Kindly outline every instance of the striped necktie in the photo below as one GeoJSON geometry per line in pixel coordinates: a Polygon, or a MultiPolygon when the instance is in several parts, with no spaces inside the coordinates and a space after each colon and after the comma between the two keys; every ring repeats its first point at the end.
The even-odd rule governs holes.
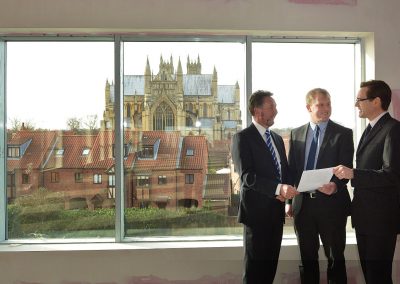
{"type": "Polygon", "coordinates": [[[306,170],[310,170],[314,169],[315,165],[316,154],[317,150],[318,141],[320,129],[318,125],[316,125],[316,127],[314,131],[313,137],[309,152],[306,166],[306,170]]]}
{"type": "Polygon", "coordinates": [[[267,129],[266,132],[266,143],[269,150],[272,156],[275,168],[277,173],[279,177],[279,181],[281,179],[281,175],[279,163],[276,156],[275,151],[273,146],[272,141],[271,135],[269,129],[267,129]]]}

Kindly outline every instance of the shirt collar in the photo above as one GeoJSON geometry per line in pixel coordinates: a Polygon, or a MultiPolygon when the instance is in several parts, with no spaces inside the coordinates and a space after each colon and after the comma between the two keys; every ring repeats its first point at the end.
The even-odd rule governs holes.
{"type": "Polygon", "coordinates": [[[310,126],[314,132],[316,125],[318,125],[320,129],[320,131],[324,131],[326,128],[329,121],[330,120],[322,122],[321,122],[317,124],[314,124],[316,123],[310,121],[310,126]]]}
{"type": "Polygon", "coordinates": [[[375,118],[368,123],[371,125],[371,128],[375,126],[374,125],[379,121],[379,119],[387,113],[389,112],[385,111],[383,112],[375,118]]]}
{"type": "Polygon", "coordinates": [[[253,119],[252,120],[253,124],[254,124],[261,136],[264,136],[265,133],[268,128],[263,127],[263,126],[258,123],[253,119]]]}

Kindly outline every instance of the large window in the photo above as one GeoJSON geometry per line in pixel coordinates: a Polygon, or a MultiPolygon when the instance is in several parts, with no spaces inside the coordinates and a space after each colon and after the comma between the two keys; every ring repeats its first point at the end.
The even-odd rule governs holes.
{"type": "Polygon", "coordinates": [[[128,157],[125,166],[125,179],[130,180],[136,178],[136,182],[126,182],[125,194],[125,231],[127,237],[164,236],[174,237],[208,235],[229,235],[239,237],[241,233],[241,225],[234,222],[237,204],[231,203],[233,193],[230,186],[230,173],[216,173],[229,167],[229,153],[230,137],[242,128],[241,106],[240,102],[244,100],[245,88],[245,50],[244,41],[216,42],[207,41],[193,42],[176,41],[172,42],[148,41],[136,41],[132,39],[123,42],[123,103],[125,128],[124,143],[132,145],[133,150],[128,157]],[[139,222],[132,217],[140,214],[144,219],[139,222]],[[149,212],[146,214],[137,212],[137,208],[149,212]],[[230,110],[231,116],[222,116],[230,110]],[[213,180],[220,181],[217,186],[213,180]]]}
{"type": "Polygon", "coordinates": [[[39,41],[7,41],[7,64],[6,68],[7,80],[7,141],[10,146],[7,161],[7,173],[15,175],[15,183],[7,187],[8,235],[8,239],[55,238],[70,238],[109,237],[114,235],[114,202],[109,202],[107,188],[101,180],[101,172],[113,165],[112,144],[107,141],[107,135],[101,136],[100,132],[103,113],[108,110],[105,101],[105,86],[114,79],[113,52],[113,42],[79,42],[65,41],[59,42],[39,41]],[[94,212],[101,208],[109,211],[100,217],[94,212]],[[89,178],[83,179],[84,173],[89,178]]]}
{"type": "MultiPolygon", "coordinates": [[[[0,218],[8,218],[8,239],[55,238],[95,238],[116,237],[118,242],[125,238],[137,240],[152,237],[165,237],[177,239],[196,236],[200,239],[218,235],[228,238],[241,239],[242,227],[236,221],[239,200],[240,182],[230,158],[231,136],[251,122],[246,108],[248,95],[254,90],[265,89],[274,93],[279,112],[274,127],[287,140],[290,129],[308,121],[304,98],[309,89],[319,87],[327,89],[332,95],[333,113],[331,119],[355,129],[354,95],[356,86],[360,80],[359,45],[357,41],[326,42],[273,42],[259,38],[251,40],[242,37],[184,38],[123,38],[51,41],[47,38],[27,41],[7,41],[7,63],[5,72],[0,72],[0,84],[7,77],[7,149],[6,162],[8,215],[0,213],[0,218]]],[[[292,222],[286,222],[285,234],[293,234],[292,222]]]]}

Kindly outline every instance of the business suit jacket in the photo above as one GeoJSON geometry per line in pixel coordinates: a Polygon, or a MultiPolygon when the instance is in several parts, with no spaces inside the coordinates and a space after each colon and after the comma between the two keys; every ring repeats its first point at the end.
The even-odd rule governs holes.
{"type": "MultiPolygon", "coordinates": [[[[321,144],[316,164],[316,169],[331,167],[341,164],[346,166],[352,168],[352,164],[354,152],[354,147],[352,130],[329,120],[325,132],[324,138],[321,144]]],[[[289,153],[289,160],[290,170],[293,177],[295,187],[299,184],[305,163],[306,141],[307,133],[310,129],[309,122],[301,127],[293,129],[291,133],[289,153]]],[[[327,210],[334,210],[339,214],[343,214],[350,215],[350,210],[351,200],[346,185],[349,180],[340,180],[334,176],[330,180],[337,185],[337,193],[327,196],[322,196],[326,203],[327,210]]],[[[292,204],[293,212],[295,216],[300,212],[304,195],[301,194],[294,197],[292,204]]]]}
{"type": "Polygon", "coordinates": [[[381,117],[371,130],[364,142],[361,137],[362,143],[358,145],[356,156],[356,167],[354,170],[354,178],[350,181],[354,189],[354,197],[352,203],[352,223],[355,228],[357,233],[364,234],[392,234],[397,232],[400,221],[399,188],[400,170],[400,123],[394,119],[388,113],[381,117]]]}
{"type": "Polygon", "coordinates": [[[287,160],[283,140],[279,135],[271,131],[271,135],[280,156],[281,162],[282,181],[279,181],[279,177],[274,166],[273,158],[266,144],[254,124],[237,133],[233,137],[231,151],[235,169],[239,174],[241,181],[240,201],[238,217],[238,221],[250,227],[270,225],[272,223],[279,223],[283,224],[285,215],[284,208],[284,203],[274,198],[278,183],[288,183],[289,181],[287,160]]]}

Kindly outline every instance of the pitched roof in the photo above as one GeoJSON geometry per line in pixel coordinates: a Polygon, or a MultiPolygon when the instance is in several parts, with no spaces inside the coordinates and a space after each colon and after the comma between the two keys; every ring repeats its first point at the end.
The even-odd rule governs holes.
{"type": "Polygon", "coordinates": [[[202,169],[207,166],[208,154],[207,141],[205,136],[187,136],[183,138],[182,152],[180,162],[181,169],[202,169]],[[187,155],[187,149],[193,149],[193,155],[187,155]]]}
{"type": "Polygon", "coordinates": [[[53,150],[47,165],[46,163],[46,168],[82,168],[86,165],[91,150],[92,150],[94,142],[96,139],[96,135],[73,135],[70,134],[66,135],[61,135],[57,140],[54,151],[53,150]],[[87,148],[89,150],[89,154],[84,155],[83,151],[87,148]],[[63,153],[60,155],[57,154],[57,150],[63,150],[63,153]]]}
{"type": "MultiPolygon", "coordinates": [[[[111,130],[104,130],[99,132],[93,144],[93,147],[89,154],[85,168],[90,168],[107,169],[111,167],[115,164],[115,159],[113,155],[113,150],[115,141],[114,136],[114,132],[111,130]]],[[[127,146],[125,151],[127,151],[126,156],[124,160],[124,168],[130,168],[135,158],[135,154],[132,147],[131,143],[135,140],[133,137],[134,132],[130,131],[124,131],[124,144],[127,146]]]]}
{"type": "MultiPolygon", "coordinates": [[[[212,95],[211,91],[212,81],[213,74],[183,74],[183,86],[184,96],[210,96],[212,95]]],[[[144,96],[145,76],[143,75],[124,75],[124,95],[127,96],[139,95],[144,96]]],[[[218,102],[227,103],[234,103],[235,97],[235,93],[236,85],[218,85],[218,102]]],[[[115,87],[113,83],[110,87],[110,98],[113,103],[115,96],[115,87]]]]}
{"type": "Polygon", "coordinates": [[[138,149],[139,150],[145,145],[156,145],[156,143],[159,143],[154,152],[154,158],[141,158],[137,157],[135,161],[134,166],[135,171],[140,172],[145,172],[149,170],[169,170],[176,169],[178,165],[178,156],[180,152],[181,146],[180,131],[170,131],[166,132],[162,131],[143,131],[140,140],[141,142],[138,149]]]}
{"type": "Polygon", "coordinates": [[[218,85],[218,102],[229,103],[235,103],[235,85],[218,85]]]}
{"type": "Polygon", "coordinates": [[[228,174],[207,174],[207,179],[205,188],[203,193],[203,197],[204,199],[223,200],[229,198],[229,189],[230,175],[228,174]]]}
{"type": "Polygon", "coordinates": [[[8,137],[8,145],[21,145],[30,140],[30,143],[24,144],[28,147],[23,151],[21,153],[22,156],[18,159],[19,158],[7,158],[7,170],[12,171],[17,168],[25,169],[30,168],[37,169],[42,168],[45,163],[50,152],[54,146],[56,139],[56,131],[33,131],[23,130],[13,134],[8,137]]]}

